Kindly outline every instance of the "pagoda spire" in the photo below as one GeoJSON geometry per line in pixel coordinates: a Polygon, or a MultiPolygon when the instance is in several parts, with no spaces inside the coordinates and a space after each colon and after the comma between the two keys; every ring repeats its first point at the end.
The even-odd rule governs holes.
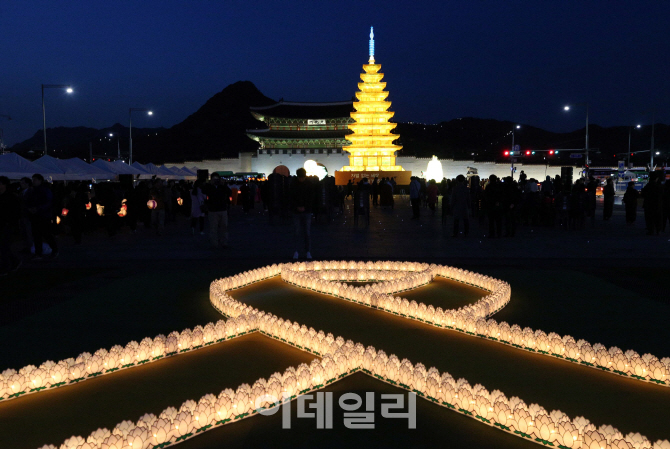
{"type": "Polygon", "coordinates": [[[374,37],[373,28],[372,26],[370,30],[369,51],[369,64],[374,64],[375,61],[374,56],[374,37]]]}
{"type": "Polygon", "coordinates": [[[389,93],[385,91],[386,83],[382,81],[384,75],[380,73],[381,65],[376,63],[374,59],[374,34],[371,26],[370,37],[370,43],[369,64],[362,65],[364,71],[360,76],[362,83],[358,83],[359,90],[356,94],[357,101],[353,104],[355,111],[350,114],[355,123],[348,124],[348,128],[353,132],[345,137],[351,144],[342,148],[350,154],[348,166],[343,167],[342,171],[403,172],[402,166],[396,165],[396,151],[400,150],[402,146],[393,144],[400,136],[391,132],[398,124],[389,121],[394,116],[394,112],[388,110],[392,103],[386,100],[389,93]]]}

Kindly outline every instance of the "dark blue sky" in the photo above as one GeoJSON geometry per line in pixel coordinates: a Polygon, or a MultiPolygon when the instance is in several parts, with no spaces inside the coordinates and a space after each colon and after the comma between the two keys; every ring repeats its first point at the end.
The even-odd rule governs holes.
{"type": "Polygon", "coordinates": [[[46,94],[47,126],[76,126],[105,127],[117,122],[127,125],[129,107],[152,107],[156,113],[151,119],[134,115],[134,126],[171,126],[185,119],[213,95],[237,80],[251,80],[269,98],[299,101],[329,101],[349,99],[355,92],[362,63],[366,63],[369,27],[375,26],[377,61],[381,63],[397,120],[432,123],[464,116],[509,120],[562,132],[583,127],[583,111],[562,111],[565,103],[587,101],[591,104],[591,122],[606,126],[624,125],[634,121],[651,122],[645,111],[657,107],[657,121],[670,122],[670,38],[668,1],[586,1],[582,0],[387,2],[341,1],[67,1],[3,0],[0,4],[0,113],[14,116],[14,121],[0,121],[8,145],[24,140],[42,127],[40,83],[71,83],[76,91],[71,96],[53,88],[46,94]]]}

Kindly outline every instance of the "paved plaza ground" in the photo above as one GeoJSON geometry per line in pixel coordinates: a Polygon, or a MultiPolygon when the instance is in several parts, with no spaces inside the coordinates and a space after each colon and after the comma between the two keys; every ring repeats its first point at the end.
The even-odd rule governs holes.
{"type": "MultiPolygon", "coordinates": [[[[355,227],[350,203],[330,223],[322,218],[312,228],[313,257],[328,260],[412,260],[458,266],[508,281],[512,287],[512,301],[494,318],[525,326],[663,357],[670,355],[670,303],[668,299],[670,234],[645,236],[641,210],[636,225],[627,227],[619,205],[611,221],[603,223],[601,204],[594,224],[575,231],[521,225],[515,238],[487,239],[488,225],[471,224],[470,237],[452,238],[451,223],[444,227],[439,212],[434,217],[424,208],[421,219],[412,221],[408,198],[396,197],[396,209],[373,209],[369,226],[362,222],[355,227]]],[[[0,337],[3,341],[0,369],[20,367],[68,357],[222,319],[207,301],[211,280],[273,263],[288,262],[295,248],[291,223],[268,224],[268,216],[257,208],[247,215],[237,209],[231,212],[230,231],[232,248],[213,250],[205,236],[192,235],[185,216],[168,225],[162,237],[141,226],[135,234],[125,228],[113,238],[100,231],[86,234],[82,245],[74,246],[70,237],[60,236],[61,254],[54,262],[25,263],[18,272],[0,279],[0,337]]],[[[625,432],[638,431],[654,439],[670,438],[661,417],[670,414],[670,389],[619,378],[586,368],[525,353],[469,337],[436,334],[421,324],[406,323],[348,303],[308,298],[272,279],[270,287],[239,298],[278,315],[406,357],[486,386],[575,416],[583,414],[598,424],[609,423],[625,432]]],[[[34,447],[46,443],[58,443],[72,434],[82,434],[173,405],[259,378],[309,359],[307,354],[251,336],[221,346],[90,381],[78,386],[27,397],[0,405],[0,447],[34,447]],[[26,431],[20,443],[9,431],[24,420],[32,422],[45,433],[26,431]],[[161,384],[172,391],[168,396],[159,394],[161,384]]],[[[389,422],[378,421],[380,432],[337,430],[325,438],[310,420],[296,420],[295,430],[281,431],[280,416],[252,418],[193,439],[182,447],[265,445],[269,438],[276,447],[357,444],[396,444],[428,447],[441,442],[456,447],[532,447],[529,443],[419,400],[417,420],[420,437],[389,422]]],[[[476,300],[478,293],[437,283],[403,296],[437,304],[448,294],[451,308],[476,300]]],[[[357,374],[327,390],[392,392],[393,388],[357,374]]]]}

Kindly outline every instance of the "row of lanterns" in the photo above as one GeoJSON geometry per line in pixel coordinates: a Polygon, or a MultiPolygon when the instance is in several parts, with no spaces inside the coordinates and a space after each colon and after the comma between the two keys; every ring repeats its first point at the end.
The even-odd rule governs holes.
{"type": "Polygon", "coordinates": [[[486,318],[501,309],[510,301],[511,289],[508,283],[479,274],[446,266],[413,263],[404,269],[382,270],[372,270],[367,267],[359,269],[332,269],[310,270],[305,263],[285,265],[281,273],[284,280],[299,286],[379,308],[392,313],[407,315],[427,321],[440,322],[440,316],[436,316],[437,311],[434,307],[400,298],[395,298],[391,294],[413,289],[431,282],[435,276],[440,276],[480,288],[491,293],[475,303],[458,309],[462,313],[486,318]],[[356,286],[340,283],[339,281],[378,281],[364,286],[356,286]]]}
{"type": "MultiPolygon", "coordinates": [[[[449,373],[441,373],[434,367],[428,369],[421,363],[414,364],[406,358],[401,360],[395,355],[387,356],[385,352],[334,336],[255,309],[245,319],[257,324],[260,331],[266,335],[321,356],[310,363],[288,368],[284,373],[275,373],[268,379],[259,379],[251,385],[242,383],[236,390],[226,389],[217,395],[207,394],[197,401],[187,400],[179,408],[169,407],[157,416],[150,414],[143,415],[137,422],[123,421],[112,430],[98,429],[86,438],[73,436],[58,447],[47,445],[41,449],[138,448],[163,447],[185,441],[204,431],[251,416],[284,400],[294,399],[299,395],[321,388],[359,370],[375,378],[416,393],[421,397],[512,434],[545,445],[573,448],[669,448],[668,440],[652,443],[638,433],[623,434],[610,425],[596,426],[584,417],[571,418],[559,410],[549,412],[537,404],[528,404],[517,397],[509,398],[499,390],[489,391],[479,384],[472,386],[464,379],[455,380],[449,373]]],[[[219,310],[238,311],[246,308],[220,290],[212,289],[212,302],[219,310]]],[[[256,270],[257,278],[248,272],[238,276],[231,289],[264,279],[259,275],[273,273],[269,270],[256,270]]],[[[232,279],[228,278],[212,284],[218,286],[232,279]]]]}
{"type": "Polygon", "coordinates": [[[159,335],[152,339],[148,337],[139,342],[133,341],[124,346],[117,345],[108,350],[101,349],[92,354],[87,352],[81,354],[76,358],[69,358],[58,362],[48,361],[39,366],[29,365],[18,370],[6,369],[0,373],[0,400],[4,401],[21,397],[24,395],[74,384],[106,374],[156,361],[166,357],[175,355],[248,333],[258,328],[255,317],[238,316],[238,317],[207,324],[205,327],[197,326],[192,330],[187,328],[181,332],[172,332],[167,336],[159,335]]]}
{"type": "MultiPolygon", "coordinates": [[[[670,357],[659,359],[651,354],[641,355],[632,350],[623,351],[617,347],[608,348],[599,343],[592,344],[584,340],[575,341],[573,337],[526,328],[486,318],[503,308],[510,301],[511,291],[509,284],[486,276],[453,267],[412,263],[411,269],[388,271],[382,268],[379,272],[394,279],[360,287],[353,286],[336,282],[349,279],[366,280],[372,279],[369,266],[361,263],[360,268],[333,269],[313,268],[316,263],[284,264],[281,273],[282,278],[295,285],[381,309],[388,312],[496,341],[533,352],[552,356],[575,363],[622,375],[663,385],[670,385],[670,357]],[[468,284],[491,292],[475,303],[456,310],[444,310],[405,299],[391,296],[391,294],[418,287],[430,281],[436,275],[468,284]]],[[[345,263],[329,263],[340,268],[345,263]]]]}
{"type": "MultiPolygon", "coordinates": [[[[136,422],[122,421],[113,430],[99,429],[86,438],[73,436],[59,446],[45,445],[42,449],[144,448],[163,447],[183,441],[211,428],[251,416],[263,408],[272,407],[275,398],[293,399],[299,395],[320,388],[358,370],[383,381],[414,392],[423,398],[520,437],[546,445],[581,448],[655,448],[670,449],[668,440],[652,443],[638,433],[623,434],[609,425],[596,426],[583,417],[571,419],[559,410],[548,412],[537,404],[528,404],[516,397],[508,398],[498,390],[490,392],[482,385],[471,386],[465,379],[454,380],[452,376],[396,356],[337,337],[255,309],[232,298],[226,292],[291,270],[295,264],[270,266],[214,281],[210,289],[210,300],[216,309],[232,318],[205,326],[144,340],[140,343],[132,342],[125,347],[117,346],[108,351],[103,350],[64,361],[69,367],[91,361],[93,357],[115,353],[117,363],[127,356],[146,357],[156,349],[165,356],[193,349],[244,333],[259,331],[271,337],[321,357],[311,363],[288,368],[284,373],[275,373],[268,379],[259,379],[253,385],[242,384],[236,390],[226,389],[217,396],[208,393],[197,401],[188,400],[178,409],[169,406],[158,416],[146,414],[136,422]]],[[[24,367],[25,372],[33,372],[53,362],[48,362],[39,368],[24,367]]],[[[84,367],[80,366],[75,376],[84,373],[84,367]]],[[[504,333],[506,329],[502,322],[498,327],[504,333]]]]}

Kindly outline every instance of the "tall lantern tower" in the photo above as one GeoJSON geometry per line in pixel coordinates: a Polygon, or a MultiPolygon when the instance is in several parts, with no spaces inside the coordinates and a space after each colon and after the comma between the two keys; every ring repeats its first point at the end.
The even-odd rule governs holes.
{"type": "Polygon", "coordinates": [[[375,64],[374,51],[374,34],[371,26],[369,46],[369,63],[363,65],[364,72],[360,76],[362,83],[358,83],[359,90],[356,94],[357,101],[353,103],[355,111],[350,114],[355,123],[347,125],[353,133],[345,137],[351,144],[342,148],[349,153],[349,165],[343,167],[341,171],[336,172],[336,184],[346,184],[350,179],[355,182],[363,178],[385,177],[396,178],[397,184],[408,184],[411,172],[404,171],[402,167],[396,164],[396,152],[403,147],[392,143],[400,136],[390,133],[398,124],[388,122],[394,116],[394,112],[388,110],[392,103],[386,100],[389,93],[385,91],[386,83],[381,81],[384,75],[380,72],[381,64],[375,64]]]}

